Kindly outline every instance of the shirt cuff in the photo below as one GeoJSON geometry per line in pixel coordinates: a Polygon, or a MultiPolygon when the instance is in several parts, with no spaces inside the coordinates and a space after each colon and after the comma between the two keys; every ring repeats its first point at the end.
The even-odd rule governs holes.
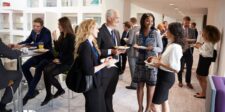
{"type": "Polygon", "coordinates": [[[108,55],[111,55],[112,52],[111,49],[108,49],[108,55]]]}

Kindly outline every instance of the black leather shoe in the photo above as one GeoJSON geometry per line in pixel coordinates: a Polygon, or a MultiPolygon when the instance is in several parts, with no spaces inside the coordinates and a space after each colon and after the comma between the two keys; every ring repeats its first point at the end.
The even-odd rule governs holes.
{"type": "Polygon", "coordinates": [[[32,98],[26,95],[23,99],[23,105],[26,105],[29,99],[30,99],[32,98]]]}
{"type": "Polygon", "coordinates": [[[8,109],[8,110],[4,108],[2,109],[0,109],[0,112],[12,112],[12,109],[8,109]]]}
{"type": "Polygon", "coordinates": [[[56,98],[64,94],[65,92],[65,90],[58,90],[53,97],[56,98]]]}
{"type": "Polygon", "coordinates": [[[136,90],[136,87],[130,86],[126,86],[127,90],[128,89],[136,90]]]}
{"type": "Polygon", "coordinates": [[[30,97],[27,93],[23,99],[23,105],[26,105],[28,101],[29,100],[36,97],[39,93],[39,91],[37,90],[35,90],[33,95],[31,96],[30,97]]]}
{"type": "Polygon", "coordinates": [[[49,104],[47,103],[53,99],[53,95],[50,96],[46,96],[46,97],[42,103],[41,102],[41,106],[43,106],[47,104],[49,104]]]}
{"type": "Polygon", "coordinates": [[[35,90],[33,96],[30,97],[32,98],[36,97],[39,93],[39,91],[37,90],[35,90]]]}
{"type": "Polygon", "coordinates": [[[191,89],[194,89],[193,85],[191,83],[187,83],[187,87],[191,89]]]}

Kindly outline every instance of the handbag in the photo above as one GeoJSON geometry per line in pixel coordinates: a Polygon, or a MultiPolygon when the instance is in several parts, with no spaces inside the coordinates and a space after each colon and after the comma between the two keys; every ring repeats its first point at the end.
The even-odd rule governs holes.
{"type": "Polygon", "coordinates": [[[214,49],[213,53],[213,57],[211,59],[212,62],[215,62],[217,58],[217,50],[214,49]]]}
{"type": "Polygon", "coordinates": [[[72,66],[67,75],[66,80],[66,84],[69,89],[75,92],[79,93],[83,93],[88,91],[93,88],[93,76],[91,75],[86,75],[82,73],[82,70],[80,66],[78,65],[80,65],[79,56],[78,56],[72,66]]]}

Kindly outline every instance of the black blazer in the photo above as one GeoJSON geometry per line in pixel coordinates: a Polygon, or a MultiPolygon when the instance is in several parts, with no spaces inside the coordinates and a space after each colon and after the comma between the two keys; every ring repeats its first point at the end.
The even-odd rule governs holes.
{"type": "MultiPolygon", "coordinates": [[[[113,49],[115,46],[113,44],[111,35],[107,28],[105,24],[103,24],[101,28],[99,30],[98,37],[97,39],[98,45],[101,51],[101,58],[105,58],[109,56],[113,56],[114,58],[118,56],[111,55],[108,55],[108,51],[109,49],[113,49]]],[[[117,44],[119,47],[120,43],[120,36],[119,31],[115,30],[113,30],[117,40],[117,44]]],[[[119,57],[119,61],[116,65],[118,66],[119,70],[121,70],[121,60],[119,57]]],[[[107,73],[107,70],[102,70],[104,71],[102,72],[106,72],[106,74],[103,73],[104,77],[105,75],[106,77],[108,73],[107,73]]]]}
{"type": "MultiPolygon", "coordinates": [[[[18,50],[13,50],[3,43],[1,39],[0,40],[0,56],[6,58],[13,59],[17,59],[21,54],[22,53],[18,50]]],[[[6,78],[5,80],[5,75],[7,75],[6,72],[7,71],[3,65],[2,60],[1,62],[1,58],[0,61],[0,90],[2,86],[1,85],[5,85],[2,83],[6,83],[5,82],[6,78]]]]}
{"type": "Polygon", "coordinates": [[[101,85],[101,69],[99,72],[95,73],[94,72],[94,67],[100,64],[100,59],[97,57],[92,49],[91,45],[90,45],[88,40],[84,41],[86,42],[81,43],[78,51],[80,64],[81,65],[80,68],[82,69],[82,73],[86,75],[92,75],[94,79],[94,84],[96,87],[100,87],[101,85]]]}
{"type": "Polygon", "coordinates": [[[124,31],[122,34],[121,43],[122,46],[125,46],[126,45],[126,41],[123,39],[126,38],[128,39],[129,34],[128,36],[129,31],[128,33],[128,31],[124,31]]]}
{"type": "Polygon", "coordinates": [[[64,38],[62,33],[61,35],[57,41],[54,41],[55,50],[59,53],[58,54],[57,59],[58,57],[60,61],[62,64],[71,65],[72,65],[74,61],[74,52],[75,46],[74,48],[75,44],[74,45],[75,41],[75,37],[74,34],[67,34],[66,37],[65,36],[64,38]]]}
{"type": "Polygon", "coordinates": [[[45,27],[44,26],[41,30],[40,34],[37,35],[37,37],[36,37],[36,33],[33,29],[31,32],[29,36],[26,40],[19,43],[17,43],[21,45],[22,44],[33,46],[36,46],[37,47],[39,43],[39,42],[43,42],[44,43],[44,47],[45,49],[49,49],[49,52],[47,52],[43,54],[38,56],[39,57],[43,58],[52,59],[53,55],[52,54],[52,41],[51,34],[50,30],[45,27]]]}
{"type": "MultiPolygon", "coordinates": [[[[103,58],[110,56],[109,54],[108,56],[108,49],[111,49],[115,47],[113,44],[111,35],[107,28],[105,24],[103,24],[101,28],[100,27],[97,40],[100,50],[101,48],[101,57],[105,57],[103,58]]],[[[120,36],[119,31],[115,30],[113,30],[115,34],[117,41],[118,47],[120,44],[120,36]]]]}

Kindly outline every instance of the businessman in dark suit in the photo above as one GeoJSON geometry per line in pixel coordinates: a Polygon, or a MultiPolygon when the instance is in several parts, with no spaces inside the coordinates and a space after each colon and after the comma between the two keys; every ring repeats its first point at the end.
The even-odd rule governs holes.
{"type": "Polygon", "coordinates": [[[115,28],[119,22],[119,16],[118,12],[112,9],[108,9],[106,13],[106,23],[102,25],[102,26],[99,30],[98,38],[97,39],[99,47],[101,51],[101,58],[105,58],[109,56],[111,56],[116,59],[118,60],[117,67],[106,68],[102,70],[103,78],[102,80],[103,84],[103,88],[105,95],[105,100],[106,108],[107,112],[113,112],[113,103],[112,105],[113,99],[113,95],[115,92],[118,81],[119,73],[121,69],[121,66],[119,56],[121,54],[126,52],[123,50],[121,50],[115,49],[115,46],[119,46],[120,44],[120,35],[118,31],[115,28]]]}
{"type": "MultiPolygon", "coordinates": [[[[10,87],[9,86],[12,86],[14,92],[16,91],[19,85],[22,78],[22,73],[21,73],[18,71],[7,70],[5,69],[1,60],[0,58],[0,89],[4,89],[5,87],[5,91],[3,97],[1,98],[0,105],[0,112],[10,112],[13,110],[8,110],[5,108],[7,104],[8,103],[12,101],[13,97],[13,95],[10,87]],[[11,84],[9,85],[9,84],[11,80],[11,84]]],[[[21,52],[17,50],[13,50],[11,49],[3,43],[1,39],[0,40],[0,56],[6,58],[13,59],[17,59],[21,54],[21,52]]]]}
{"type": "Polygon", "coordinates": [[[40,18],[35,18],[33,22],[33,29],[31,32],[31,33],[27,39],[14,46],[20,48],[26,46],[30,47],[28,46],[38,47],[39,44],[42,43],[44,44],[44,48],[47,49],[49,49],[49,52],[44,53],[44,54],[32,57],[25,62],[22,66],[23,73],[28,83],[28,91],[24,98],[23,99],[23,105],[25,105],[28,101],[29,99],[33,98],[39,94],[39,91],[35,89],[41,77],[44,67],[51,61],[53,57],[52,52],[52,45],[51,32],[47,28],[43,26],[44,24],[43,20],[40,18]],[[30,70],[31,67],[36,67],[35,72],[33,77],[30,71],[30,70]]]}

